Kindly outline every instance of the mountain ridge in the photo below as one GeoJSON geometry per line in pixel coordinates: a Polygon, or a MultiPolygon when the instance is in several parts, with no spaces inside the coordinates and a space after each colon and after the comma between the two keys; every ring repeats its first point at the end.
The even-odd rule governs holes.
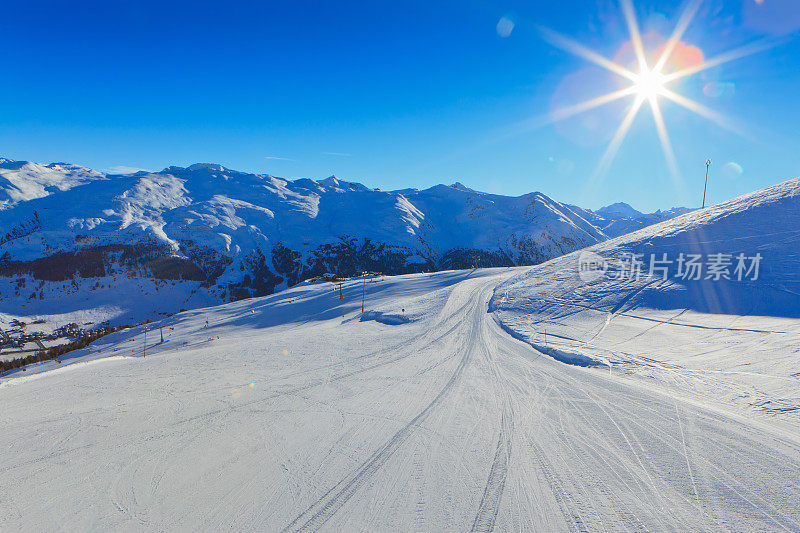
{"type": "MultiPolygon", "coordinates": [[[[174,301],[173,307],[193,307],[268,294],[326,274],[346,277],[369,271],[396,274],[486,266],[532,265],[609,238],[597,224],[588,220],[590,211],[563,204],[538,191],[514,197],[476,191],[459,184],[385,191],[333,176],[319,180],[307,178],[289,179],[232,170],[215,163],[196,163],[186,167],[170,166],[161,171],[112,174],[64,163],[5,162],[0,165],[0,283],[0,310],[18,315],[40,312],[52,300],[94,290],[114,290],[122,277],[141,281],[142,289],[129,297],[148,301],[137,306],[169,310],[163,302],[153,302],[156,293],[174,301]]],[[[91,307],[94,296],[90,293],[85,307],[91,307]]]]}

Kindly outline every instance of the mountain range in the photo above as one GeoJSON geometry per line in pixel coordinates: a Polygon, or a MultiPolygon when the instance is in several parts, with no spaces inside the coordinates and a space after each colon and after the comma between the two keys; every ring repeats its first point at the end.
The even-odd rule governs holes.
{"type": "Polygon", "coordinates": [[[67,163],[42,164],[0,158],[0,311],[14,316],[104,308],[105,319],[140,318],[144,312],[166,312],[268,294],[322,275],[348,277],[365,271],[395,274],[463,268],[535,264],[687,212],[682,208],[644,214],[623,203],[592,211],[561,203],[539,192],[513,197],[477,192],[459,183],[422,189],[384,191],[332,176],[323,180],[287,179],[232,170],[216,164],[201,163],[185,167],[172,166],[158,172],[110,174],[67,163]]]}

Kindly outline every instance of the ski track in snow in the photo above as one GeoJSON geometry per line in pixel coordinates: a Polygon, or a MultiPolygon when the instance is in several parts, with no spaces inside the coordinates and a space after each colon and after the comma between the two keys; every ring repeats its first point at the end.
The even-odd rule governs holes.
{"type": "MultiPolygon", "coordinates": [[[[148,356],[105,365],[71,363],[59,370],[2,381],[0,397],[0,530],[165,529],[255,529],[293,531],[406,530],[675,531],[800,530],[800,431],[739,415],[638,382],[604,368],[582,368],[558,362],[505,332],[486,309],[492,292],[509,271],[493,269],[461,273],[402,276],[368,288],[368,302],[377,312],[391,314],[401,307],[420,311],[412,322],[393,324],[357,320],[361,294],[353,289],[342,302],[325,287],[303,287],[304,297],[293,304],[292,289],[285,294],[177,315],[167,343],[148,347],[148,356]]],[[[128,350],[123,334],[113,341],[128,350]]]]}

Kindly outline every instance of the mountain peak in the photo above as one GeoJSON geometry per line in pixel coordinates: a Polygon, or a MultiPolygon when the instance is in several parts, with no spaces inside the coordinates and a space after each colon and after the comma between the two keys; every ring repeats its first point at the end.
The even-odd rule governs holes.
{"type": "Polygon", "coordinates": [[[640,216],[644,213],[637,210],[628,204],[623,202],[618,202],[599,209],[595,212],[608,219],[632,218],[640,216]]]}
{"type": "Polygon", "coordinates": [[[220,172],[228,170],[228,169],[219,164],[209,163],[195,163],[186,168],[190,171],[208,170],[213,171],[218,171],[220,172]]]}
{"type": "Polygon", "coordinates": [[[463,191],[468,192],[472,192],[472,189],[469,188],[464,185],[460,182],[456,182],[449,186],[454,189],[463,191]]]}
{"type": "Polygon", "coordinates": [[[319,181],[320,184],[326,186],[339,187],[340,183],[339,179],[334,175],[332,175],[328,177],[319,181]]]}

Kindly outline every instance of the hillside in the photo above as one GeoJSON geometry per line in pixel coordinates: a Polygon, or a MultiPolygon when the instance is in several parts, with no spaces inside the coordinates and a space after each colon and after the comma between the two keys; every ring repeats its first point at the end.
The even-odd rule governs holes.
{"type": "Polygon", "coordinates": [[[271,176],[242,173],[211,164],[171,167],[160,172],[110,175],[63,163],[49,165],[3,160],[0,164],[0,312],[10,316],[31,317],[46,314],[53,321],[74,320],[130,322],[151,315],[271,293],[326,273],[349,277],[364,270],[393,274],[468,267],[533,264],[603,240],[606,236],[569,208],[540,193],[509,197],[480,193],[459,185],[385,192],[335,178],[287,180],[271,176]]]}
{"type": "Polygon", "coordinates": [[[497,287],[492,305],[503,327],[556,359],[591,366],[600,365],[727,406],[742,406],[767,416],[800,416],[800,258],[797,241],[800,230],[800,182],[798,178],[619,237],[538,265],[497,287]]]}
{"type": "Polygon", "coordinates": [[[663,219],[628,208],[616,222],[608,208],[597,213],[558,202],[539,192],[513,197],[483,193],[457,183],[418,190],[383,191],[333,177],[321,180],[280,178],[235,171],[210,163],[123,175],[108,174],[65,163],[42,164],[4,159],[0,160],[0,332],[14,320],[47,322],[37,328],[47,332],[72,321],[89,327],[104,321],[124,325],[178,311],[272,293],[328,273],[344,278],[365,271],[398,274],[480,266],[532,265],[605,240],[607,227],[614,223],[637,227],[663,219]]]}
{"type": "MultiPolygon", "coordinates": [[[[490,296],[503,279],[531,269],[518,267],[415,274],[344,282],[342,300],[329,283],[305,283],[273,295],[188,311],[147,326],[114,333],[64,358],[0,376],[0,495],[0,530],[129,530],[408,531],[691,531],[704,530],[767,531],[800,529],[800,432],[793,412],[773,410],[754,420],[750,409],[734,403],[723,410],[680,389],[659,389],[658,382],[633,380],[615,367],[584,368],[554,360],[546,350],[570,330],[554,330],[554,323],[569,320],[565,312],[543,325],[549,339],[542,350],[508,336],[487,311],[490,296]],[[361,313],[361,292],[366,292],[366,313],[361,313]]],[[[686,355],[712,362],[740,356],[753,365],[740,371],[756,373],[769,349],[786,358],[796,349],[774,334],[761,334],[762,351],[737,350],[736,337],[722,337],[711,355],[702,341],[693,346],[680,334],[671,339],[686,355]]],[[[683,386],[701,380],[718,387],[727,382],[725,373],[666,366],[671,383],[683,386]]],[[[607,329],[628,340],[616,317],[607,329]]],[[[759,327],[758,321],[740,319],[737,329],[759,327]]],[[[796,380],[784,392],[797,391],[796,380]]]]}

